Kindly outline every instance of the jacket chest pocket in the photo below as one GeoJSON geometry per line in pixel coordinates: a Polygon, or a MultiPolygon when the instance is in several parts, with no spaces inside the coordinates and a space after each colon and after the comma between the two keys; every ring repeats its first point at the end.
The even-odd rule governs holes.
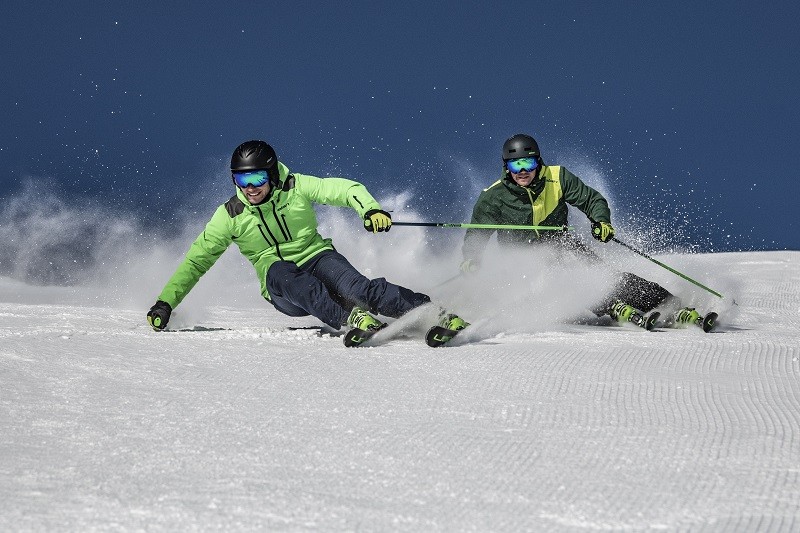
{"type": "Polygon", "coordinates": [[[292,235],[284,213],[279,212],[276,208],[274,204],[268,204],[265,206],[256,206],[256,213],[258,220],[258,229],[265,241],[272,246],[278,246],[278,245],[292,240],[292,235]]]}

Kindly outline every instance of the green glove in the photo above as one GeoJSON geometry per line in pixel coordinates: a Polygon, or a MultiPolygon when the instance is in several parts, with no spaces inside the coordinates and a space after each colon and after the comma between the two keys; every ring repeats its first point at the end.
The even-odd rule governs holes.
{"type": "Polygon", "coordinates": [[[615,234],[615,231],[612,225],[608,222],[598,222],[592,221],[592,236],[596,239],[604,243],[607,242],[613,238],[615,234]]]}
{"type": "Polygon", "coordinates": [[[460,268],[461,272],[465,274],[471,274],[477,272],[479,269],[479,265],[478,261],[471,259],[466,259],[461,263],[460,268]]]}
{"type": "Polygon", "coordinates": [[[147,313],[147,320],[151,327],[156,331],[160,331],[166,328],[168,322],[172,311],[172,309],[170,305],[164,301],[158,300],[147,313]]]}
{"type": "Polygon", "coordinates": [[[374,233],[386,231],[388,232],[392,224],[391,216],[388,212],[378,209],[374,209],[367,212],[364,216],[364,226],[366,230],[374,233]]]}

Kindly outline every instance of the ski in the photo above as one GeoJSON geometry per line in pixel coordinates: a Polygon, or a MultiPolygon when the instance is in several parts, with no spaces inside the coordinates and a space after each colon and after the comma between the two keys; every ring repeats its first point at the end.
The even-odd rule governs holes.
{"type": "Polygon", "coordinates": [[[371,329],[365,330],[358,328],[353,328],[346,333],[344,337],[344,345],[347,347],[356,347],[360,346],[369,339],[386,326],[386,323],[381,329],[371,329]]]}
{"type": "MultiPolygon", "coordinates": [[[[428,346],[433,347],[438,347],[446,344],[462,330],[451,330],[437,325],[430,328],[425,336],[425,341],[428,346]]],[[[347,347],[357,347],[361,346],[381,330],[362,330],[357,328],[353,328],[346,333],[344,337],[344,345],[347,347]]]]}
{"type": "MultiPolygon", "coordinates": [[[[433,318],[430,314],[430,308],[421,310],[408,318],[404,317],[391,324],[384,324],[383,328],[372,330],[365,330],[354,328],[348,331],[344,337],[344,346],[349,347],[355,347],[375,344],[369,341],[378,333],[383,332],[378,337],[377,343],[386,342],[399,335],[417,337],[424,331],[421,326],[433,318]]],[[[461,331],[466,328],[469,324],[456,315],[440,312],[437,323],[428,329],[425,335],[425,343],[431,347],[439,347],[449,342],[461,331]]]]}
{"type": "Polygon", "coordinates": [[[714,312],[709,312],[703,319],[700,325],[704,332],[709,332],[716,326],[716,322],[718,317],[718,314],[714,312]]]}
{"type": "Polygon", "coordinates": [[[439,347],[451,341],[461,330],[451,330],[438,325],[436,325],[429,329],[425,337],[426,344],[431,347],[439,347]]]}

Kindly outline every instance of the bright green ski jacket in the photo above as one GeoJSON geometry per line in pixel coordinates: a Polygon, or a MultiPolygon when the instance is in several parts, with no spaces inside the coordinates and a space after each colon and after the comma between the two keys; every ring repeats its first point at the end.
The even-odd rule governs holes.
{"type": "MultiPolygon", "coordinates": [[[[527,187],[521,187],[511,180],[504,178],[497,181],[481,193],[473,209],[471,223],[482,224],[527,225],[563,226],[568,224],[568,204],[578,208],[591,219],[600,222],[611,222],[610,211],[607,201],[598,191],[590,187],[563,166],[543,166],[536,180],[527,187]]],[[[493,231],[470,229],[466,233],[462,251],[464,258],[479,261],[493,231]]],[[[496,232],[500,244],[527,244],[547,237],[554,232],[542,232],[514,230],[496,232]]]]}
{"type": "Polygon", "coordinates": [[[300,174],[290,174],[289,169],[279,162],[280,186],[272,189],[267,199],[260,205],[251,205],[240,190],[224,204],[218,207],[203,231],[192,244],[183,261],[169,280],[158,298],[175,308],[223,253],[231,243],[236,243],[240,251],[254,266],[260,282],[262,295],[268,299],[267,272],[274,262],[283,260],[302,265],[320,252],[333,249],[331,239],[323,238],[318,232],[314,203],[353,208],[362,218],[367,211],[381,207],[361,183],[342,178],[321,178],[300,174]]]}

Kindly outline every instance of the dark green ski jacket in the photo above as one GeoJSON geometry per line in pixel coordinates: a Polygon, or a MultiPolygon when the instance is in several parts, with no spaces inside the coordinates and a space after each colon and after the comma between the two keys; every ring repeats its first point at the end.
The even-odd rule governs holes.
{"type": "Polygon", "coordinates": [[[241,253],[254,265],[261,287],[261,294],[268,299],[267,272],[274,261],[285,260],[302,265],[320,252],[333,249],[331,239],[323,238],[318,231],[314,203],[353,208],[362,219],[365,213],[381,207],[362,184],[343,178],[320,178],[291,172],[279,161],[280,185],[272,188],[267,199],[260,205],[251,205],[240,190],[224,204],[218,207],[203,231],[192,244],[183,261],[169,280],[158,298],[175,308],[230,245],[235,242],[241,253]]]}
{"type": "MultiPolygon", "coordinates": [[[[481,193],[473,209],[471,223],[488,224],[562,226],[568,224],[568,204],[582,211],[592,220],[600,222],[611,222],[610,211],[607,201],[598,191],[590,187],[563,166],[543,166],[536,179],[527,187],[521,187],[508,178],[500,179],[481,193]]],[[[468,229],[466,233],[462,250],[464,258],[479,262],[485,247],[493,232],[489,230],[468,229]]],[[[497,232],[498,243],[505,245],[529,244],[548,237],[549,232],[511,230],[505,231],[501,230],[497,232]]]]}

